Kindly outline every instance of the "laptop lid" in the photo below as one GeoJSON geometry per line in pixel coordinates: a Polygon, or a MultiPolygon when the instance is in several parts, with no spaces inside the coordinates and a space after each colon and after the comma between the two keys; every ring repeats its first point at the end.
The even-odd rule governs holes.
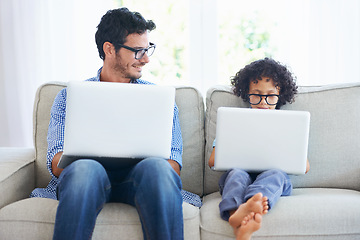
{"type": "Polygon", "coordinates": [[[306,169],[308,145],[310,117],[310,113],[305,111],[277,110],[267,110],[235,108],[220,107],[217,113],[216,140],[216,144],[214,170],[227,170],[233,168],[240,168],[249,171],[257,172],[272,169],[280,169],[290,174],[304,174],[306,169]]]}
{"type": "Polygon", "coordinates": [[[101,82],[84,81],[86,82],[69,82],[67,89],[67,99],[63,154],[58,165],[61,169],[75,160],[81,158],[91,158],[107,164],[112,163],[116,166],[133,164],[146,157],[159,157],[169,159],[171,152],[172,129],[175,98],[175,88],[170,86],[101,82]],[[131,162],[123,164],[125,160],[131,162]]]}

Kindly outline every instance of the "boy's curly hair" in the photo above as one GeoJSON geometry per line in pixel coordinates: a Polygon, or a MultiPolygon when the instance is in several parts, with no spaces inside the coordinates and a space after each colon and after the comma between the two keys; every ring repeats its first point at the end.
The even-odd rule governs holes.
{"type": "Polygon", "coordinates": [[[276,86],[280,88],[280,96],[276,108],[277,109],[286,104],[287,102],[292,103],[294,100],[295,94],[297,93],[296,78],[285,66],[274,60],[269,58],[265,58],[260,60],[255,61],[247,65],[242,69],[238,72],[237,72],[235,76],[231,78],[231,83],[234,87],[234,94],[240,97],[245,101],[248,102],[249,85],[251,81],[257,81],[262,77],[266,77],[271,78],[274,82],[276,86]]]}

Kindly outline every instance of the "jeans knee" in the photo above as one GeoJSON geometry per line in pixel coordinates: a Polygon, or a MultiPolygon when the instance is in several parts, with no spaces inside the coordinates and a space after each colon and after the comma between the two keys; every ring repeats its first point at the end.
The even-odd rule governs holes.
{"type": "Polygon", "coordinates": [[[246,184],[250,184],[251,180],[249,173],[241,169],[236,168],[231,170],[230,170],[227,176],[225,181],[228,181],[232,179],[239,179],[246,184]]]}
{"type": "Polygon", "coordinates": [[[271,170],[267,170],[261,173],[259,176],[268,177],[274,176],[285,179],[289,178],[287,174],[283,171],[279,169],[269,169],[271,170]]]}
{"type": "Polygon", "coordinates": [[[292,185],[291,180],[287,173],[281,170],[277,169],[272,169],[263,172],[258,176],[262,179],[268,179],[266,180],[270,183],[275,183],[279,185],[279,186],[283,186],[282,192],[283,190],[284,194],[285,195],[290,195],[292,191],[292,185]]]}
{"type": "Polygon", "coordinates": [[[143,174],[149,173],[149,177],[155,177],[155,175],[160,175],[159,177],[163,176],[168,174],[172,168],[171,166],[165,159],[161,158],[156,158],[152,157],[154,158],[147,158],[139,162],[136,167],[139,170],[143,172],[143,174]]]}
{"type": "Polygon", "coordinates": [[[161,158],[146,158],[137,164],[136,168],[137,174],[141,174],[142,182],[147,183],[145,184],[153,185],[152,187],[160,188],[164,187],[169,184],[174,184],[181,188],[181,182],[180,178],[177,173],[173,170],[171,166],[165,159],[161,158]]]}
{"type": "Polygon", "coordinates": [[[102,186],[108,183],[107,174],[105,170],[101,164],[94,160],[81,159],[74,162],[64,169],[60,177],[60,185],[66,186],[76,192],[80,189],[95,188],[97,185],[102,186]]]}
{"type": "Polygon", "coordinates": [[[236,168],[229,170],[229,175],[239,175],[243,176],[241,175],[249,176],[249,174],[244,170],[239,168],[236,168]]]}
{"type": "Polygon", "coordinates": [[[88,159],[83,159],[75,161],[74,162],[64,169],[65,176],[66,175],[76,175],[76,178],[89,177],[89,173],[91,175],[101,175],[105,170],[101,164],[94,160],[88,159]]]}

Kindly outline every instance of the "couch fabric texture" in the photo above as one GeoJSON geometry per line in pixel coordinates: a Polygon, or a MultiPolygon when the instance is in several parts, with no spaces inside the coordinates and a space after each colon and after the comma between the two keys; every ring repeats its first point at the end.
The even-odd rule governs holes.
{"type": "MultiPolygon", "coordinates": [[[[264,215],[261,229],[253,234],[253,239],[360,239],[360,161],[358,151],[360,144],[360,108],[360,83],[310,87],[300,87],[295,103],[286,105],[281,109],[309,111],[311,115],[309,149],[310,172],[305,175],[291,176],[294,187],[292,196],[282,198],[268,214],[264,215]]],[[[184,146],[183,159],[183,168],[181,174],[184,189],[202,196],[203,205],[200,209],[187,203],[183,203],[185,239],[234,239],[233,231],[229,224],[220,218],[218,205],[221,200],[217,182],[222,173],[210,170],[207,163],[212,150],[212,143],[215,137],[217,108],[221,106],[238,107],[249,107],[246,103],[234,95],[230,86],[216,86],[208,90],[205,102],[199,92],[194,87],[176,87],[176,102],[178,106],[184,146]],[[206,111],[203,107],[206,102],[206,111]]],[[[2,194],[0,198],[0,239],[52,239],[57,204],[56,200],[27,197],[35,187],[45,187],[51,178],[46,167],[46,157],[47,145],[46,138],[49,121],[49,112],[55,96],[67,84],[51,82],[40,86],[37,92],[34,107],[34,149],[14,148],[0,148],[0,190],[2,194]]],[[[108,203],[99,214],[94,232],[93,239],[142,239],[142,230],[136,209],[128,205],[120,203],[108,203]]],[[[279,151],[285,146],[279,146],[279,151]]]]}

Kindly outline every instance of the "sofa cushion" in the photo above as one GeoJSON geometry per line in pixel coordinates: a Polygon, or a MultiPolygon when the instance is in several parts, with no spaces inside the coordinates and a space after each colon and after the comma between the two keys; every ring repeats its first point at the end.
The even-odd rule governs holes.
{"type": "Polygon", "coordinates": [[[310,170],[308,174],[301,176],[291,176],[293,181],[294,187],[327,187],[360,190],[360,183],[359,179],[360,173],[359,149],[360,143],[360,113],[357,109],[360,105],[360,82],[353,84],[332,85],[320,87],[304,87],[300,88],[295,102],[284,106],[284,109],[293,110],[305,110],[310,112],[311,116],[309,146],[309,151],[308,156],[310,164],[310,170]]]}
{"type": "Polygon", "coordinates": [[[12,202],[28,197],[30,193],[34,188],[35,184],[34,177],[34,150],[30,148],[10,148],[2,147],[0,150],[0,193],[2,193],[0,199],[0,209],[4,206],[12,202]]]}
{"type": "MultiPolygon", "coordinates": [[[[202,196],[203,192],[203,171],[202,171],[204,159],[204,108],[203,99],[199,91],[191,87],[184,87],[180,86],[176,88],[176,102],[178,106],[180,122],[184,146],[183,147],[183,168],[181,172],[181,176],[184,189],[202,196]]],[[[47,145],[47,133],[50,116],[50,110],[55,97],[60,90],[66,86],[66,83],[50,82],[39,87],[36,95],[34,109],[34,136],[36,152],[36,187],[46,187],[50,180],[50,175],[48,171],[46,163],[47,145]]]]}
{"type": "MultiPolygon", "coordinates": [[[[360,192],[352,190],[321,188],[299,188],[293,190],[293,195],[288,197],[281,197],[279,201],[269,213],[263,216],[262,226],[260,230],[254,233],[252,239],[319,239],[334,239],[344,240],[349,239],[360,239],[360,231],[358,224],[360,221],[360,211],[359,207],[360,201],[360,192]]],[[[201,209],[201,235],[202,239],[222,240],[229,239],[234,239],[233,230],[227,221],[221,220],[218,206],[221,200],[221,195],[217,192],[204,197],[204,203],[201,209]]]]}
{"type": "Polygon", "coordinates": [[[202,196],[203,194],[203,168],[205,144],[204,137],[204,107],[203,98],[197,89],[190,87],[176,87],[176,100],[179,110],[180,123],[183,140],[183,167],[181,173],[181,177],[184,189],[202,196]]]}
{"type": "MultiPolygon", "coordinates": [[[[16,202],[6,206],[0,212],[0,233],[1,239],[24,239],[31,240],[52,239],[58,201],[56,200],[41,198],[31,198],[16,202]]],[[[129,205],[120,203],[107,203],[104,207],[97,218],[93,236],[93,240],[117,239],[120,235],[122,239],[143,239],[142,230],[138,214],[135,208],[129,205]]],[[[200,222],[199,212],[198,208],[186,203],[183,204],[184,226],[185,239],[200,239],[199,220],[200,222]]]]}
{"type": "MultiPolygon", "coordinates": [[[[348,84],[334,85],[319,87],[300,87],[294,103],[283,106],[282,109],[295,110],[305,110],[310,112],[311,116],[309,146],[308,158],[310,163],[310,170],[307,175],[291,176],[294,187],[323,187],[342,188],[360,190],[360,164],[358,150],[358,146],[360,146],[360,130],[359,126],[360,118],[360,111],[355,111],[352,109],[360,104],[360,83],[348,84]]],[[[205,131],[206,144],[205,161],[206,166],[212,150],[212,144],[215,137],[217,108],[221,106],[240,107],[249,107],[249,105],[233,94],[231,86],[218,86],[208,90],[206,101],[207,105],[205,131]]],[[[213,171],[205,166],[205,188],[204,193],[207,194],[218,191],[218,180],[222,173],[213,171]]]]}

